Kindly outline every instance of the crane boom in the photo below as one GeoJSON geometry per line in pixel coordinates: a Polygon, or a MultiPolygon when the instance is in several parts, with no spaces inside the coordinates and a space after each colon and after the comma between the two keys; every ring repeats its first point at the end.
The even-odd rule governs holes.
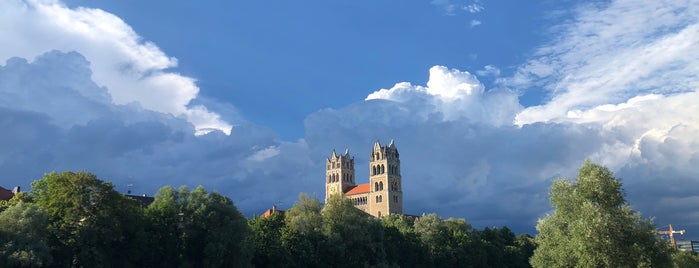
{"type": "Polygon", "coordinates": [[[665,235],[669,235],[670,239],[671,245],[673,248],[673,249],[677,249],[675,241],[673,234],[681,234],[681,235],[685,234],[686,231],[684,229],[682,230],[673,230],[673,228],[671,224],[669,226],[669,230],[659,230],[658,229],[657,234],[665,235]]]}

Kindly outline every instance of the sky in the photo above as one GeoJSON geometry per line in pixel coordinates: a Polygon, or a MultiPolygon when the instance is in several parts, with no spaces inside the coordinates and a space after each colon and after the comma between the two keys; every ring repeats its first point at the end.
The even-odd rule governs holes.
{"type": "Polygon", "coordinates": [[[229,196],[245,216],[258,214],[275,204],[284,209],[291,207],[301,191],[322,199],[324,195],[324,162],[333,150],[348,150],[355,157],[357,183],[368,182],[368,154],[377,139],[384,145],[394,140],[401,156],[405,214],[437,213],[441,216],[464,218],[476,228],[505,225],[517,232],[535,233],[536,221],[552,212],[547,190],[555,178],[573,179],[586,158],[611,169],[620,179],[632,208],[653,219],[659,228],[687,229],[686,239],[699,239],[699,25],[699,1],[467,1],[445,0],[403,1],[260,1],[8,0],[0,2],[0,130],[0,186],[29,188],[31,182],[52,171],[85,170],[113,183],[117,190],[152,195],[163,185],[203,187],[229,196]]]}

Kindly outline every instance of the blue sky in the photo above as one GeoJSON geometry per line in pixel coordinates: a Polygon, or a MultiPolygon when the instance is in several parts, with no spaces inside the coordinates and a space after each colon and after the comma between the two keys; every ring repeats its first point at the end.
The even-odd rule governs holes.
{"type": "Polygon", "coordinates": [[[357,159],[357,182],[368,181],[368,153],[376,140],[386,143],[394,139],[401,154],[406,213],[436,212],[444,217],[462,217],[477,227],[506,225],[518,232],[533,232],[537,219],[551,212],[547,192],[553,178],[573,178],[585,158],[610,167],[622,180],[633,208],[655,218],[657,225],[688,229],[690,238],[699,232],[699,121],[699,9],[697,1],[654,2],[650,1],[368,1],[248,2],[11,0],[0,3],[0,123],[0,173],[6,188],[18,185],[27,188],[31,181],[52,170],[88,170],[114,183],[118,190],[153,193],[162,185],[202,185],[230,196],[247,217],[276,203],[289,208],[300,191],[323,197],[324,164],[332,149],[349,149],[357,159]]]}
{"type": "MultiPolygon", "coordinates": [[[[145,39],[154,42],[169,55],[178,58],[177,72],[196,78],[201,91],[200,95],[233,105],[248,120],[271,127],[284,139],[298,139],[304,136],[303,121],[308,114],[327,107],[339,108],[360,100],[372,91],[405,80],[424,83],[428,79],[426,70],[435,65],[441,65],[474,71],[483,69],[487,65],[498,66],[503,74],[510,74],[532,49],[538,39],[545,36],[543,22],[556,20],[550,8],[559,8],[550,3],[527,3],[512,1],[485,4],[480,2],[378,1],[312,1],[301,4],[284,1],[228,1],[203,4],[196,2],[178,2],[165,4],[157,1],[66,1],[71,6],[87,6],[101,8],[120,16],[145,39]]],[[[537,104],[539,95],[526,101],[537,104]]],[[[493,82],[491,77],[483,77],[483,83],[493,82]]]]}

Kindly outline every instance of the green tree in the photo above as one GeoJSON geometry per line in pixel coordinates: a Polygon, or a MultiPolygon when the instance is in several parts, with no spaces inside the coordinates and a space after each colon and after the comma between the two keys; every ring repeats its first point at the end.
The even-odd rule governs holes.
{"type": "Polygon", "coordinates": [[[253,266],[258,267],[286,267],[290,262],[291,257],[283,247],[282,242],[282,231],[285,225],[284,214],[280,212],[275,212],[266,217],[257,216],[250,220],[248,223],[252,232],[249,241],[254,253],[252,259],[253,266]]]}
{"type": "Polygon", "coordinates": [[[655,229],[650,220],[641,219],[640,214],[632,211],[623,194],[621,184],[607,168],[586,161],[579,170],[579,174],[574,184],[562,179],[555,180],[550,191],[550,199],[555,210],[553,214],[541,219],[537,225],[538,234],[535,239],[537,246],[531,259],[532,266],[537,267],[666,267],[671,265],[668,247],[655,236],[655,229]]]}
{"type": "Polygon", "coordinates": [[[58,173],[54,172],[45,175],[42,179],[33,182],[29,197],[48,214],[48,231],[50,235],[50,243],[54,261],[59,266],[112,267],[132,267],[139,266],[144,236],[142,207],[138,201],[126,197],[115,191],[110,183],[99,180],[95,175],[85,172],[68,172],[58,173]]]}
{"type": "Polygon", "coordinates": [[[29,197],[26,192],[20,192],[16,194],[9,200],[0,200],[0,212],[4,211],[4,210],[17,204],[23,201],[23,202],[27,202],[31,203],[32,200],[29,199],[29,197]]]}
{"type": "Polygon", "coordinates": [[[386,253],[386,261],[390,266],[407,267],[424,267],[429,265],[429,258],[427,248],[422,244],[418,235],[414,230],[413,226],[415,218],[402,215],[391,214],[380,218],[384,228],[384,249],[386,253]]]}
{"type": "Polygon", "coordinates": [[[52,258],[48,244],[48,235],[47,231],[48,221],[48,215],[34,204],[20,202],[8,208],[0,214],[0,267],[42,267],[51,264],[52,258]]]}
{"type": "Polygon", "coordinates": [[[333,195],[328,200],[322,211],[323,234],[326,236],[328,245],[323,248],[328,251],[323,256],[333,256],[327,259],[327,263],[336,267],[375,266],[385,262],[385,253],[383,249],[383,229],[379,221],[370,215],[354,207],[350,200],[340,195],[333,195]]]}
{"type": "Polygon", "coordinates": [[[299,196],[299,200],[295,202],[293,207],[287,211],[285,221],[286,219],[286,226],[292,231],[303,234],[307,234],[322,231],[322,218],[320,213],[322,209],[322,204],[317,199],[309,198],[307,194],[301,193],[299,196]]]}
{"type": "Polygon", "coordinates": [[[432,266],[439,267],[454,267],[457,261],[451,258],[451,252],[449,249],[449,245],[450,235],[444,222],[437,214],[431,213],[433,214],[427,214],[415,220],[414,225],[415,233],[419,236],[429,255],[432,262],[432,266]]]}
{"type": "Polygon", "coordinates": [[[672,254],[673,264],[674,262],[674,267],[678,268],[693,267],[699,267],[699,256],[696,254],[690,251],[676,251],[672,254]]]}
{"type": "Polygon", "coordinates": [[[152,231],[152,238],[149,243],[161,256],[149,255],[158,261],[150,264],[159,267],[244,267],[250,265],[251,252],[246,243],[250,231],[244,218],[234,205],[231,200],[215,192],[208,194],[201,185],[191,192],[185,187],[181,187],[177,194],[171,186],[167,186],[160,189],[156,195],[154,202],[145,210],[149,220],[148,230],[152,231]]]}
{"type": "Polygon", "coordinates": [[[322,205],[317,199],[309,198],[305,193],[299,194],[299,200],[286,212],[285,219],[285,224],[282,233],[282,245],[291,257],[290,266],[297,267],[319,267],[326,260],[322,259],[321,248],[325,245],[326,241],[322,233],[323,226],[321,213],[322,205]]]}
{"type": "Polygon", "coordinates": [[[151,267],[175,267],[184,262],[181,253],[183,246],[181,239],[181,229],[183,226],[183,214],[179,203],[179,194],[172,186],[165,186],[158,190],[154,197],[154,201],[145,209],[146,221],[146,231],[148,234],[146,243],[148,248],[144,262],[144,266],[151,267]]]}
{"type": "Polygon", "coordinates": [[[533,237],[525,233],[526,234],[521,234],[517,236],[514,242],[518,253],[516,257],[518,259],[513,262],[516,264],[510,267],[531,267],[529,260],[533,254],[536,247],[533,237]]]}

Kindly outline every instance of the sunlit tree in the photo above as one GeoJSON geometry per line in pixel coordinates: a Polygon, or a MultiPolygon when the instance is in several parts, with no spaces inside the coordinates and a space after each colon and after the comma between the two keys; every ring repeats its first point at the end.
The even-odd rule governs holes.
{"type": "Polygon", "coordinates": [[[642,219],[639,213],[632,211],[624,196],[621,182],[615,178],[609,169],[586,161],[579,170],[579,174],[576,181],[572,183],[564,179],[557,179],[550,188],[550,199],[555,210],[553,214],[541,219],[537,225],[538,234],[535,239],[537,246],[531,261],[533,267],[665,267],[671,265],[668,246],[655,236],[655,228],[650,220],[642,219]]]}

